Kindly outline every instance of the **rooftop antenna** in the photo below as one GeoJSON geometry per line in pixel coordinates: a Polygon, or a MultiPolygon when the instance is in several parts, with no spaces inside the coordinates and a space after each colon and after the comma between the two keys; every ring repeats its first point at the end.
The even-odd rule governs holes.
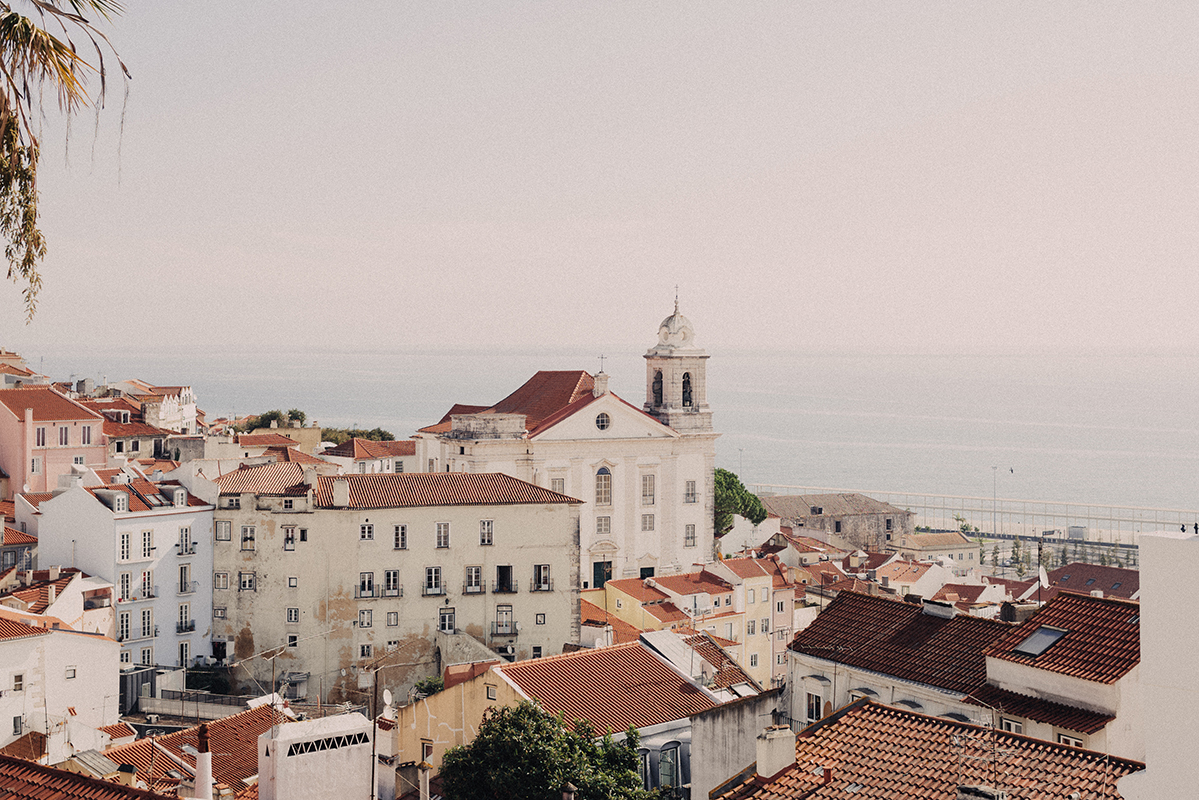
{"type": "Polygon", "coordinates": [[[598,357],[600,361],[600,372],[602,373],[604,370],[604,361],[606,357],[604,354],[600,354],[598,357]]]}
{"type": "Polygon", "coordinates": [[[679,308],[679,286],[680,285],[676,284],[675,289],[675,293],[674,310],[675,314],[678,314],[679,308]]]}

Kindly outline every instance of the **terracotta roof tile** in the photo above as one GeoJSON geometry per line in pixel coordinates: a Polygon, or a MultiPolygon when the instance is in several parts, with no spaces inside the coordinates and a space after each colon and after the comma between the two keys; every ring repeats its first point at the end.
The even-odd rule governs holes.
{"type": "Polygon", "coordinates": [[[277,462],[292,462],[300,464],[326,464],[331,463],[319,458],[308,454],[294,447],[283,447],[269,447],[265,449],[262,455],[267,456],[274,457],[277,462]]]}
{"type": "Polygon", "coordinates": [[[1085,798],[1117,798],[1116,783],[1123,776],[1145,768],[1140,763],[1074,747],[939,718],[889,708],[861,699],[798,734],[796,746],[797,763],[770,780],[756,777],[717,796],[721,800],[833,800],[896,800],[954,800],[960,785],[998,785],[1011,800],[1066,800],[1075,791],[1085,798]],[[824,784],[824,768],[831,769],[831,782],[824,784]]]}
{"type": "Polygon", "coordinates": [[[463,664],[447,665],[443,672],[443,690],[466,682],[487,672],[490,668],[504,662],[497,659],[463,664]]]}
{"type": "Polygon", "coordinates": [[[1139,594],[1139,574],[1138,570],[1076,562],[1049,572],[1050,585],[1062,589],[1089,594],[1093,591],[1102,591],[1105,597],[1133,599],[1139,594]]]}
{"type": "Polygon", "coordinates": [[[20,600],[25,604],[27,612],[33,614],[43,614],[50,605],[50,586],[54,587],[56,597],[61,596],[62,592],[76,576],[75,572],[64,573],[61,577],[53,581],[48,580],[48,574],[44,571],[40,571],[44,577],[38,579],[38,572],[34,572],[34,582],[27,586],[0,594],[0,598],[13,597],[20,600]]]}
{"type": "Polygon", "coordinates": [[[877,578],[881,581],[883,577],[887,577],[892,584],[907,582],[915,582],[925,575],[933,566],[929,564],[898,560],[877,568],[876,572],[877,578]]]}
{"type": "MultiPolygon", "coordinates": [[[[128,506],[129,512],[140,512],[156,510],[168,510],[173,507],[173,488],[179,486],[178,482],[165,481],[155,484],[143,478],[133,478],[127,483],[110,483],[105,485],[83,488],[97,497],[96,492],[106,490],[123,492],[129,496],[128,506]]],[[[191,507],[207,505],[202,500],[188,493],[186,506],[191,507]]]]}
{"type": "Polygon", "coordinates": [[[244,465],[217,478],[215,482],[219,485],[222,494],[233,494],[248,493],[274,495],[285,495],[306,494],[307,486],[304,482],[304,469],[302,465],[292,462],[278,462],[251,466],[244,465]]]}
{"type": "Polygon", "coordinates": [[[5,616],[0,615],[0,640],[16,639],[37,636],[48,635],[53,629],[42,627],[35,627],[5,616]]]}
{"type": "Polygon", "coordinates": [[[652,579],[666,591],[681,595],[685,595],[701,593],[716,594],[724,594],[732,591],[733,586],[721,578],[705,570],[693,572],[681,573],[670,575],[656,576],[652,579]]]}
{"type": "Polygon", "coordinates": [[[68,398],[48,387],[22,387],[9,389],[0,389],[0,403],[19,419],[23,419],[26,408],[32,409],[34,421],[67,421],[104,419],[101,415],[68,398]]]}
{"type": "Polygon", "coordinates": [[[632,727],[639,728],[683,718],[716,706],[711,697],[646,649],[640,642],[537,659],[532,659],[498,667],[502,674],[518,686],[526,696],[539,700],[543,709],[553,714],[561,712],[568,721],[587,719],[598,732],[620,732],[632,727]]]}
{"type": "Polygon", "coordinates": [[[47,753],[46,746],[47,737],[44,733],[34,730],[16,739],[0,749],[0,755],[31,761],[38,761],[47,753]]]}
{"type": "Polygon", "coordinates": [[[603,608],[585,599],[580,599],[581,624],[590,627],[598,627],[611,626],[613,631],[613,644],[622,644],[637,641],[642,631],[634,626],[615,616],[607,613],[603,608]]]}
{"type": "Polygon", "coordinates": [[[15,522],[15,500],[0,500],[0,521],[15,522]]]}
{"type": "Polygon", "coordinates": [[[277,446],[292,447],[299,446],[300,443],[286,436],[275,433],[269,433],[265,434],[242,434],[237,436],[237,443],[239,447],[268,447],[277,446]]]}
{"type": "Polygon", "coordinates": [[[622,578],[608,581],[604,583],[642,603],[648,603],[663,602],[669,599],[670,595],[656,588],[647,586],[643,578],[622,578]]]}
{"type": "Polygon", "coordinates": [[[762,577],[768,573],[766,569],[756,561],[758,559],[741,557],[742,558],[726,558],[721,562],[733,572],[737,576],[743,578],[755,578],[762,577]]]}
{"type": "Polygon", "coordinates": [[[700,656],[717,670],[712,686],[716,688],[727,688],[740,683],[746,683],[754,687],[760,688],[756,682],[746,674],[740,665],[726,653],[711,634],[698,633],[686,637],[684,641],[689,646],[693,648],[700,656]]]}
{"type": "Polygon", "coordinates": [[[159,428],[140,422],[118,423],[106,419],[103,424],[103,434],[111,438],[154,437],[165,438],[173,433],[173,431],[159,428]]]}
{"type": "Polygon", "coordinates": [[[0,755],[0,783],[5,791],[5,800],[169,800],[168,796],[125,786],[8,756],[0,755]]]}
{"type": "Polygon", "coordinates": [[[812,516],[811,507],[823,508],[822,516],[829,517],[869,514],[888,513],[900,515],[907,514],[904,510],[884,502],[856,493],[838,494],[794,495],[768,495],[760,498],[765,509],[783,519],[799,519],[812,516]]]}
{"type": "Polygon", "coordinates": [[[415,455],[415,441],[411,440],[385,441],[377,441],[355,437],[337,446],[324,451],[325,455],[341,457],[348,457],[358,460],[387,458],[415,455]]]}
{"type": "Polygon", "coordinates": [[[986,652],[987,656],[1031,666],[1053,672],[1105,684],[1113,683],[1126,674],[1140,662],[1140,613],[1139,602],[1061,592],[1035,614],[995,643],[986,652]],[[1016,648],[1043,626],[1067,631],[1063,636],[1038,655],[1032,656],[1016,652],[1016,648]]]}
{"type": "Polygon", "coordinates": [[[881,673],[954,692],[969,692],[987,682],[984,649],[1012,631],[1012,626],[1002,622],[961,615],[948,619],[926,614],[921,606],[844,591],[805,629],[798,634],[788,648],[815,657],[881,673]]]}
{"type": "Polygon", "coordinates": [[[643,611],[663,623],[673,623],[690,620],[690,617],[671,602],[664,602],[659,604],[649,604],[642,607],[643,611]]]}
{"type": "Polygon", "coordinates": [[[137,736],[137,730],[123,721],[115,724],[99,727],[98,730],[107,734],[113,739],[125,738],[129,736],[137,736]]]}
{"type": "Polygon", "coordinates": [[[975,705],[993,708],[997,711],[1086,734],[1092,734],[1102,729],[1116,717],[1030,696],[989,685],[985,685],[973,691],[965,698],[967,702],[975,705]]]}
{"type": "Polygon", "coordinates": [[[316,491],[316,505],[323,507],[333,507],[335,481],[347,481],[350,508],[383,508],[482,505],[544,504],[576,504],[580,501],[501,473],[378,473],[338,476],[319,476],[316,491]]]}
{"type": "Polygon", "coordinates": [[[25,545],[36,544],[38,540],[36,536],[10,527],[6,525],[3,529],[2,535],[0,535],[0,545],[6,546],[25,545]]]}

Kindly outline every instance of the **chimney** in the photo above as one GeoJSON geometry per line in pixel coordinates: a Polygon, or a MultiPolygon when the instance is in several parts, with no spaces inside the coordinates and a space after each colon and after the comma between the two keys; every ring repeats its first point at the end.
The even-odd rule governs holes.
{"type": "Polygon", "coordinates": [[[56,599],[56,587],[54,584],[50,584],[47,588],[47,592],[48,604],[53,604],[56,599]]]}
{"type": "Polygon", "coordinates": [[[349,490],[348,481],[343,477],[337,477],[333,483],[333,506],[338,507],[348,507],[350,503],[349,498],[349,490]]]}
{"type": "Polygon", "coordinates": [[[422,760],[417,766],[418,771],[419,795],[420,800],[430,800],[430,774],[433,766],[427,762],[422,760]]]}
{"type": "Polygon", "coordinates": [[[272,429],[276,429],[279,427],[278,420],[276,419],[272,419],[269,427],[272,429]]]}
{"type": "Polygon", "coordinates": [[[212,755],[209,747],[208,726],[205,722],[199,726],[197,756],[196,754],[195,789],[194,797],[198,800],[213,800],[212,755]]]}
{"type": "Polygon", "coordinates": [[[834,775],[834,770],[830,767],[823,767],[822,784],[827,785],[831,783],[834,775]]]}
{"type": "Polygon", "coordinates": [[[289,422],[289,427],[298,429],[302,427],[300,420],[294,419],[289,422]]]}
{"type": "Polygon", "coordinates": [[[608,393],[608,380],[609,376],[602,371],[594,376],[593,397],[599,397],[608,393]]]}
{"type": "Polygon", "coordinates": [[[777,725],[766,728],[757,738],[757,756],[756,771],[759,776],[769,779],[796,763],[796,736],[787,725],[777,725]]]}
{"type": "Polygon", "coordinates": [[[945,601],[929,600],[923,600],[923,613],[930,616],[946,619],[952,619],[956,614],[957,609],[953,603],[945,601]]]}
{"type": "Polygon", "coordinates": [[[889,576],[884,575],[881,579],[882,586],[885,588],[889,588],[889,576]]]}
{"type": "Polygon", "coordinates": [[[48,573],[50,581],[57,581],[61,575],[61,566],[57,565],[49,567],[48,573]]]}
{"type": "Polygon", "coordinates": [[[119,764],[115,782],[128,787],[137,788],[137,768],[135,765],[119,764]]]}

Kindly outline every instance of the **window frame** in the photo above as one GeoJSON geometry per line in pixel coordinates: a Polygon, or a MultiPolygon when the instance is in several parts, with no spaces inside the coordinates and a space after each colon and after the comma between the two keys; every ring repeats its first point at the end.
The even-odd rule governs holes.
{"type": "Polygon", "coordinates": [[[494,542],[494,519],[480,519],[480,546],[492,546],[494,542]]]}
{"type": "Polygon", "coordinates": [[[451,531],[450,522],[439,522],[435,523],[436,527],[436,549],[449,549],[451,540],[451,531]]]}
{"type": "Polygon", "coordinates": [[[612,474],[610,469],[606,467],[601,467],[596,471],[594,483],[595,497],[595,506],[612,506],[612,474]]]}
{"type": "Polygon", "coordinates": [[[393,550],[404,550],[408,549],[407,534],[407,524],[397,524],[393,526],[393,550]]]}

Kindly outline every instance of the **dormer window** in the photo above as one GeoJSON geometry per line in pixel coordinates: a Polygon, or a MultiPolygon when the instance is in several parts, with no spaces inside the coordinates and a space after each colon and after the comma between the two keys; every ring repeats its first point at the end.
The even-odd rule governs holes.
{"type": "Polygon", "coordinates": [[[176,489],[174,492],[174,507],[182,507],[186,505],[187,501],[187,493],[185,489],[176,489]]]}
{"type": "Polygon", "coordinates": [[[116,495],[114,503],[114,511],[118,513],[123,513],[128,511],[128,495],[121,493],[116,495]]]}

